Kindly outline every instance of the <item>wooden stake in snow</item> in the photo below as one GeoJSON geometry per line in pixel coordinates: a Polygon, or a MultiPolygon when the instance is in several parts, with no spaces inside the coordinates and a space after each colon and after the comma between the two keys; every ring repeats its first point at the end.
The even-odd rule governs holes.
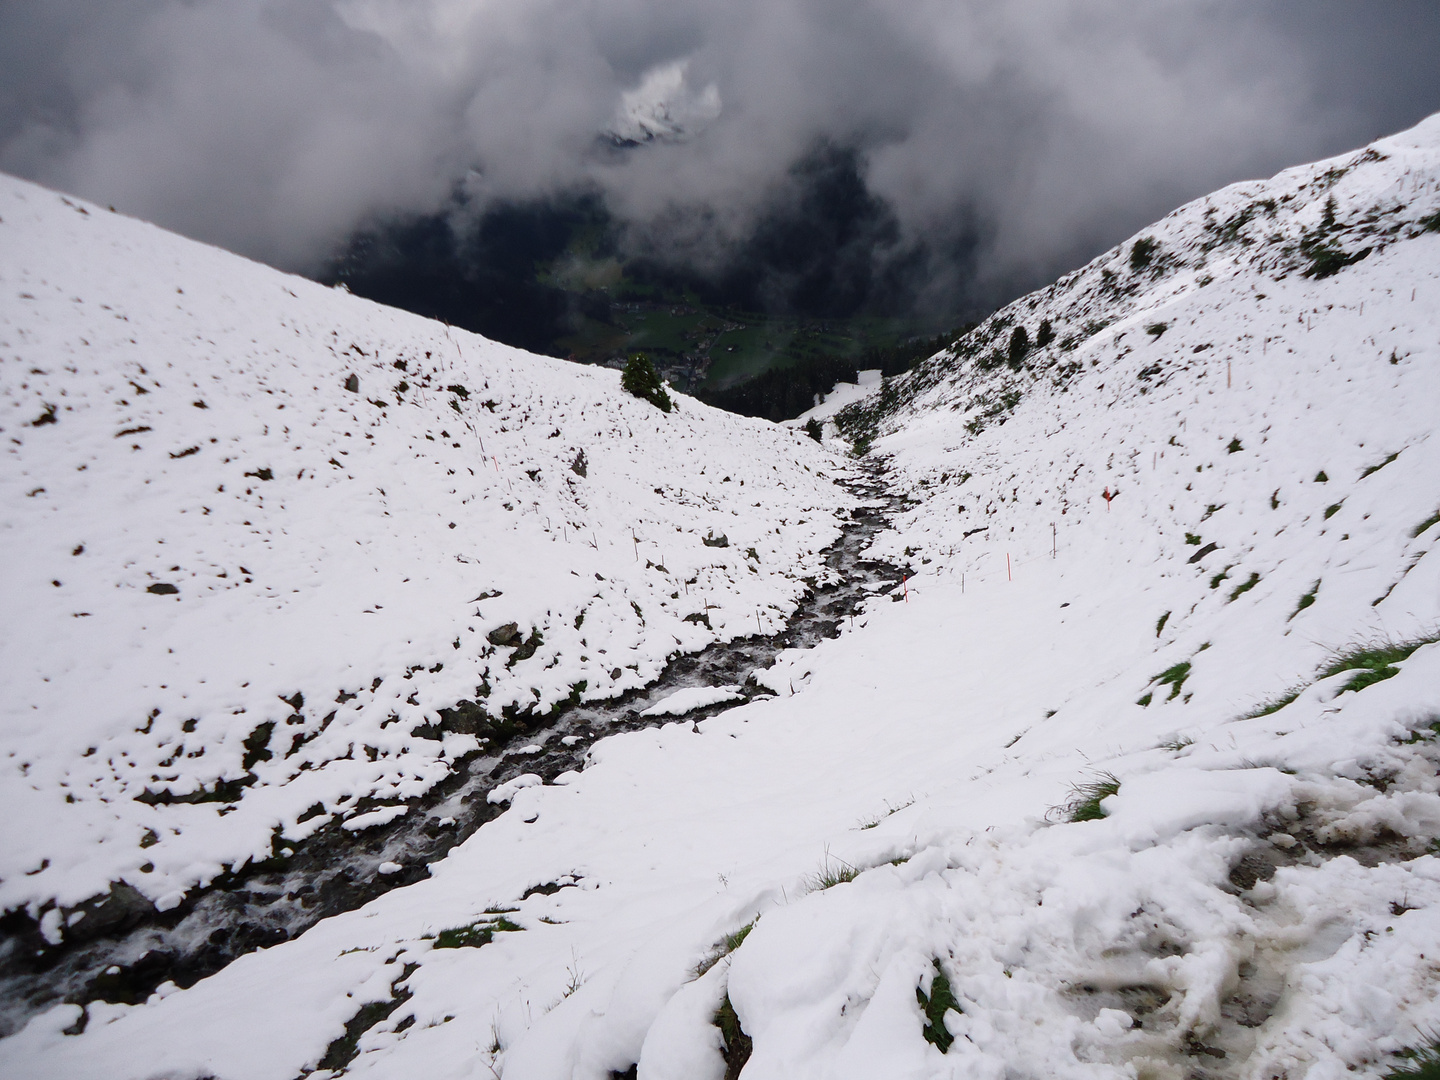
{"type": "Polygon", "coordinates": [[[1108,513],[1111,501],[1118,495],[1118,490],[1112,493],[1107,486],[1102,493],[1102,497],[1105,499],[1108,513]]]}
{"type": "Polygon", "coordinates": [[[904,602],[908,603],[908,575],[904,575],[902,578],[902,587],[904,599],[904,602]]]}
{"type": "Polygon", "coordinates": [[[1056,558],[1058,547],[1058,534],[1056,524],[1052,521],[1052,559],[1056,558]]]}
{"type": "Polygon", "coordinates": [[[1013,581],[1013,578],[1011,570],[1011,558],[1009,553],[1007,552],[1006,556],[1007,564],[1007,581],[1013,581]]]}
{"type": "Polygon", "coordinates": [[[1232,373],[1231,369],[1232,367],[1231,362],[1227,360],[1227,389],[1231,388],[1232,384],[1232,373]]]}

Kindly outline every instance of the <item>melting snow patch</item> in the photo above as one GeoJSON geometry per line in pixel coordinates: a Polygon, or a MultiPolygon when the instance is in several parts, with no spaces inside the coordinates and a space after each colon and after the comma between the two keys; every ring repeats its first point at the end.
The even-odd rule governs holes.
{"type": "Polygon", "coordinates": [[[680,715],[723,702],[740,700],[742,696],[737,685],[714,687],[695,687],[679,690],[644,711],[639,715],[646,716],[680,715]]]}
{"type": "Polygon", "coordinates": [[[487,801],[492,804],[498,804],[510,801],[519,790],[529,787],[543,785],[543,778],[536,774],[530,773],[521,775],[494,788],[487,796],[487,801]]]}
{"type": "Polygon", "coordinates": [[[385,807],[359,815],[344,822],[342,828],[351,831],[357,831],[386,824],[402,816],[408,812],[408,806],[402,804],[385,807]]]}

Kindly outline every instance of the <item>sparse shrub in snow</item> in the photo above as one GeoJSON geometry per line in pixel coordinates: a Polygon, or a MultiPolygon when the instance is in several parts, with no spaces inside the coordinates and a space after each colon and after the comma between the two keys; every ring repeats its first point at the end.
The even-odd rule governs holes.
{"type": "Polygon", "coordinates": [[[1115,776],[1107,772],[1099,772],[1093,778],[1071,785],[1069,799],[1050,810],[1048,816],[1054,816],[1065,822],[1076,823],[1102,819],[1106,814],[1101,804],[1106,798],[1118,794],[1122,783],[1115,776]]]}
{"type": "Polygon", "coordinates": [[[670,412],[673,405],[663,383],[647,355],[641,351],[631,356],[623,371],[622,378],[622,387],[631,394],[639,398],[649,401],[664,412],[670,412]]]}
{"type": "Polygon", "coordinates": [[[1014,328],[1010,337],[1007,352],[1007,362],[1012,370],[1018,370],[1022,365],[1030,347],[1028,332],[1022,324],[1014,328]]]}
{"type": "Polygon", "coordinates": [[[1152,237],[1143,237],[1136,240],[1132,246],[1129,257],[1129,264],[1132,270],[1138,271],[1144,269],[1150,265],[1159,246],[1157,241],[1152,237]]]}

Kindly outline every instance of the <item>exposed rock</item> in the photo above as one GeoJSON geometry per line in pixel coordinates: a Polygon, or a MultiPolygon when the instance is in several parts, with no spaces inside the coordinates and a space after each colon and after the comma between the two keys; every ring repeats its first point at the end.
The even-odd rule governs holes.
{"type": "Polygon", "coordinates": [[[502,625],[490,631],[487,635],[487,640],[494,645],[504,647],[520,646],[522,639],[517,622],[511,622],[502,625]]]}

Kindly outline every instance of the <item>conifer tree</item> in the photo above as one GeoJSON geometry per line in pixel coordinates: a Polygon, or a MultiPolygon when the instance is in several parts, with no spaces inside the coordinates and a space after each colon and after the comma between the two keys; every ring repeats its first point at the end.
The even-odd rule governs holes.
{"type": "Polygon", "coordinates": [[[635,396],[649,401],[664,412],[671,412],[672,402],[663,383],[647,355],[643,351],[632,355],[623,371],[621,383],[623,389],[635,396]]]}

